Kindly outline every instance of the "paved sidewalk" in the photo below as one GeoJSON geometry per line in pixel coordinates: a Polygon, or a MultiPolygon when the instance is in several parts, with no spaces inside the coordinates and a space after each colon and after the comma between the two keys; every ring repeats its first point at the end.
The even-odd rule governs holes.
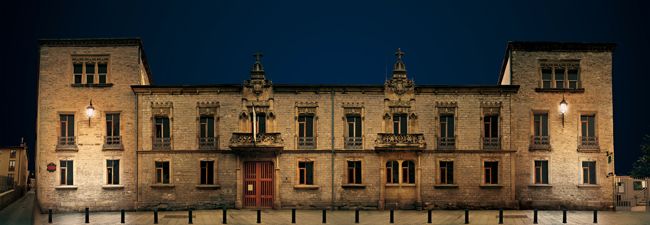
{"type": "MultiPolygon", "coordinates": [[[[635,225],[650,224],[650,213],[640,212],[621,212],[603,211],[598,213],[598,224],[606,224],[635,225]]],[[[432,214],[432,224],[464,224],[464,211],[456,210],[434,210],[432,214]]],[[[395,224],[427,224],[427,211],[408,211],[394,211],[395,224]]],[[[291,224],[291,210],[262,210],[262,224],[291,224]]],[[[256,224],[256,210],[233,210],[227,212],[227,224],[256,224]]],[[[222,210],[200,210],[193,212],[193,224],[222,224],[222,210]]],[[[533,224],[533,212],[529,210],[506,210],[504,214],[504,224],[533,224]]],[[[160,211],[158,224],[175,225],[188,224],[188,211],[160,211]]],[[[360,211],[360,224],[389,224],[389,211],[378,210],[360,211]]],[[[498,224],[498,210],[482,210],[480,211],[470,211],[470,224],[498,224]]],[[[343,210],[327,211],[327,224],[354,224],[354,211],[343,210]]],[[[120,212],[90,212],[90,224],[120,224],[120,212]]],[[[322,224],[322,210],[297,210],[297,224],[322,224]]],[[[153,224],[153,211],[142,211],[140,212],[126,212],[126,224],[153,224]]],[[[53,214],[53,224],[84,224],[84,213],[79,213],[53,214]]],[[[593,224],[593,211],[568,211],[568,224],[593,224]]],[[[538,218],[538,224],[562,224],[562,211],[539,211],[538,218]]],[[[47,214],[38,214],[34,224],[47,224],[47,214]]]]}
{"type": "Polygon", "coordinates": [[[0,225],[30,225],[33,223],[34,203],[34,190],[28,192],[22,197],[10,205],[0,211],[0,225]]]}

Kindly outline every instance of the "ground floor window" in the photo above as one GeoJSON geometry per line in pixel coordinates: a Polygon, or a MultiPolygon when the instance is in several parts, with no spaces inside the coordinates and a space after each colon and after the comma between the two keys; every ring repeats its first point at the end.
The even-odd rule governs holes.
{"type": "Polygon", "coordinates": [[[156,178],[155,183],[160,184],[169,184],[170,178],[169,161],[157,161],[156,163],[155,161],[156,173],[156,178]]]}
{"type": "Polygon", "coordinates": [[[348,170],[347,176],[348,178],[348,183],[351,184],[362,184],[362,167],[361,161],[349,161],[347,162],[348,170]]]}
{"type": "Polygon", "coordinates": [[[106,166],[107,174],[107,184],[112,185],[117,185],[120,183],[119,172],[119,160],[107,160],[106,166]]]}
{"type": "Polygon", "coordinates": [[[314,171],[313,170],[314,162],[312,161],[301,161],[298,163],[299,173],[299,184],[304,185],[314,185],[313,176],[314,171]]]}
{"type": "Polygon", "coordinates": [[[399,183],[399,163],[396,161],[388,161],[386,164],[386,179],[387,179],[386,183],[389,184],[395,184],[399,183]]]}
{"type": "Polygon", "coordinates": [[[415,163],[412,161],[408,160],[402,162],[402,183],[410,184],[414,184],[415,182],[415,163]]]}
{"type": "Polygon", "coordinates": [[[73,180],[73,161],[71,160],[61,160],[60,163],[60,185],[74,185],[73,180]]]}
{"type": "Polygon", "coordinates": [[[485,161],[483,166],[484,170],[484,184],[498,184],[498,161],[485,161]]]}
{"type": "Polygon", "coordinates": [[[596,175],[596,162],[594,161],[584,161],[583,160],[582,165],[583,184],[593,184],[593,185],[597,184],[596,175]]]}
{"type": "Polygon", "coordinates": [[[535,160],[534,163],[534,183],[537,184],[547,184],[549,183],[548,178],[548,161],[546,160],[535,160]]]}
{"type": "Polygon", "coordinates": [[[454,183],[453,172],[453,161],[440,161],[440,184],[452,184],[454,183]]]}
{"type": "Polygon", "coordinates": [[[200,177],[201,177],[200,184],[205,185],[213,185],[214,183],[214,161],[200,161],[201,172],[200,177]]]}

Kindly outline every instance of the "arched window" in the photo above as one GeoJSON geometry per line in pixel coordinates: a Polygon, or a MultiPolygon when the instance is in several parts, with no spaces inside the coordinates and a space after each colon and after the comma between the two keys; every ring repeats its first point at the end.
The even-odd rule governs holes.
{"type": "Polygon", "coordinates": [[[386,179],[387,177],[386,183],[391,184],[398,184],[399,182],[399,163],[396,161],[388,161],[386,164],[386,179]]]}
{"type": "Polygon", "coordinates": [[[414,162],[409,160],[410,161],[403,161],[402,164],[402,183],[414,184],[415,182],[415,164],[414,162]]]}

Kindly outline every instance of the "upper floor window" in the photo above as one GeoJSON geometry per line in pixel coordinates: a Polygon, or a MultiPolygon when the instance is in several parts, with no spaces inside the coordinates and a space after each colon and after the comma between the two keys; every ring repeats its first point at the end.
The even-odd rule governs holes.
{"type": "Polygon", "coordinates": [[[498,177],[499,173],[498,172],[498,161],[485,161],[483,166],[484,172],[484,184],[499,184],[498,177]]]}
{"type": "Polygon", "coordinates": [[[580,138],[579,149],[591,149],[595,150],[599,149],[599,145],[598,140],[596,129],[596,116],[593,114],[580,115],[580,119],[581,127],[580,125],[581,134],[580,138]]]}
{"type": "Polygon", "coordinates": [[[352,149],[362,148],[362,125],[361,116],[359,115],[347,115],[346,118],[346,124],[347,122],[346,131],[346,135],[345,144],[346,148],[354,148],[352,149]]]}
{"type": "Polygon", "coordinates": [[[108,56],[73,56],[73,80],[74,84],[83,84],[83,83],[91,85],[98,84],[107,84],[108,64],[108,56]]]}
{"type": "Polygon", "coordinates": [[[531,146],[530,144],[531,149],[550,149],[550,142],[548,122],[548,112],[535,112],[533,115],[533,134],[531,137],[531,146]]]}
{"type": "Polygon", "coordinates": [[[200,161],[200,169],[201,167],[200,176],[200,184],[203,185],[213,185],[214,183],[214,161],[207,161],[203,160],[205,161],[200,161]]]}
{"type": "Polygon", "coordinates": [[[266,133],[266,115],[263,113],[256,113],[255,117],[253,118],[253,116],[251,113],[251,119],[255,119],[254,120],[253,129],[254,129],[256,134],[262,134],[266,133]]]}
{"type": "Polygon", "coordinates": [[[440,122],[438,144],[439,149],[455,149],[455,119],[454,114],[448,113],[441,113],[439,119],[440,117],[440,122]]]}
{"type": "Polygon", "coordinates": [[[74,115],[72,114],[63,114],[61,115],[60,116],[60,127],[59,140],[58,145],[61,146],[66,146],[75,145],[75,140],[74,115]]]}
{"type": "Polygon", "coordinates": [[[313,185],[314,183],[314,178],[313,180],[314,174],[314,162],[312,161],[301,161],[298,163],[299,173],[299,184],[304,185],[313,185]]]}
{"type": "Polygon", "coordinates": [[[71,160],[61,160],[60,163],[60,185],[74,185],[73,180],[73,161],[71,160]]]}
{"type": "Polygon", "coordinates": [[[302,148],[311,148],[315,146],[314,139],[314,116],[310,114],[300,114],[298,117],[298,126],[299,130],[298,135],[298,146],[302,148]]]}
{"type": "Polygon", "coordinates": [[[106,137],[105,144],[110,145],[120,145],[121,143],[120,132],[120,114],[118,113],[107,113],[106,116],[106,137]]]}
{"type": "Polygon", "coordinates": [[[112,185],[118,185],[120,184],[119,171],[119,160],[106,160],[107,183],[107,184],[112,185]]]}
{"type": "Polygon", "coordinates": [[[483,135],[483,145],[484,149],[498,149],[500,144],[499,129],[499,114],[487,114],[489,115],[484,115],[483,120],[484,124],[483,135]]]}
{"type": "Polygon", "coordinates": [[[16,153],[18,152],[14,149],[13,149],[11,150],[10,151],[10,158],[16,158],[16,153]]]}
{"type": "Polygon", "coordinates": [[[347,178],[348,184],[362,184],[362,166],[361,161],[348,161],[347,164],[348,169],[347,174],[347,178]]]}
{"type": "Polygon", "coordinates": [[[576,89],[580,88],[579,69],[579,62],[569,61],[570,62],[546,63],[542,63],[540,67],[541,67],[541,88],[546,89],[576,89]]]}
{"type": "Polygon", "coordinates": [[[393,117],[393,133],[396,135],[404,135],[408,134],[408,123],[407,114],[403,114],[399,113],[401,114],[394,114],[393,117]]]}
{"type": "Polygon", "coordinates": [[[440,184],[454,184],[453,171],[453,161],[440,161],[440,184]]]}
{"type": "Polygon", "coordinates": [[[14,171],[15,169],[15,160],[10,160],[9,162],[9,166],[8,171],[14,171]]]}
{"type": "Polygon", "coordinates": [[[154,129],[153,148],[156,149],[170,149],[171,147],[170,128],[170,122],[168,117],[162,116],[158,116],[154,118],[154,129]]]}
{"type": "Polygon", "coordinates": [[[199,145],[200,149],[214,149],[216,146],[215,130],[214,117],[212,116],[204,115],[199,118],[199,145]]]}

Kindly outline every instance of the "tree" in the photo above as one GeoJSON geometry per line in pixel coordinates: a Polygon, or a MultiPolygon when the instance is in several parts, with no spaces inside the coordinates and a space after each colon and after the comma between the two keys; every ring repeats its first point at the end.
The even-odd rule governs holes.
{"type": "Polygon", "coordinates": [[[641,144],[640,148],[642,153],[638,160],[637,161],[633,163],[633,168],[631,172],[631,176],[637,178],[650,177],[650,135],[646,135],[643,139],[644,141],[645,142],[641,144]]]}

